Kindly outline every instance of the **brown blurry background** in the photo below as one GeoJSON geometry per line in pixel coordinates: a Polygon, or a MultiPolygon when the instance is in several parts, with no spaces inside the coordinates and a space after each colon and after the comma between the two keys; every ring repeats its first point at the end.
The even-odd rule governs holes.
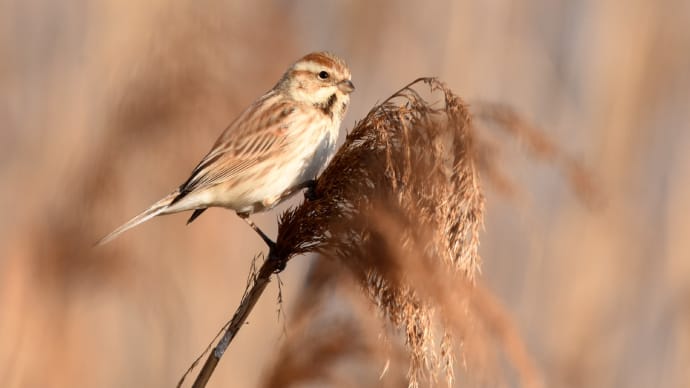
{"type": "MultiPolygon", "coordinates": [[[[309,51],[328,49],[349,62],[357,89],[344,126],[348,129],[374,105],[417,76],[437,75],[466,99],[504,102],[516,108],[590,169],[605,199],[604,205],[590,209],[579,201],[553,166],[534,163],[513,143],[504,157],[505,170],[522,188],[521,195],[507,199],[488,190],[488,217],[482,242],[483,280],[511,312],[549,387],[687,387],[690,381],[690,153],[684,152],[690,145],[690,1],[440,1],[422,6],[417,2],[314,1],[170,1],[0,0],[0,377],[1,387],[171,387],[235,309],[244,288],[251,257],[264,248],[258,237],[231,212],[215,209],[188,227],[185,214],[156,219],[95,250],[91,243],[181,183],[228,122],[256,97],[273,86],[288,64],[309,51]]],[[[217,369],[210,386],[250,387],[258,384],[280,342],[285,322],[277,312],[277,287],[272,285],[217,369]]],[[[300,288],[310,258],[299,258],[282,275],[286,315],[300,288]]],[[[272,235],[281,208],[254,218],[272,235]]]]}

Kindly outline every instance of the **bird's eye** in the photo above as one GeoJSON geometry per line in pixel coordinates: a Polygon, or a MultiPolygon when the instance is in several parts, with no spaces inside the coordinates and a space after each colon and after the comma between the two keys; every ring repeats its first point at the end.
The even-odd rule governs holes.
{"type": "Polygon", "coordinates": [[[329,73],[325,71],[322,71],[318,73],[318,77],[323,80],[325,80],[329,78],[329,73]]]}

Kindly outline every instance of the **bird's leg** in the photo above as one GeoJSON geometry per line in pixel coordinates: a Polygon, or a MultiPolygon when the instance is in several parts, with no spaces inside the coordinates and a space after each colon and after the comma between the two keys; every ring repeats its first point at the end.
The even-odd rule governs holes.
{"type": "Polygon", "coordinates": [[[236,213],[242,219],[257,233],[268,246],[270,251],[275,251],[276,243],[269,238],[249,217],[248,213],[236,213]]]}
{"type": "Polygon", "coordinates": [[[316,191],[315,193],[316,187],[316,180],[312,179],[305,182],[301,185],[302,187],[306,188],[304,195],[305,200],[310,201],[316,200],[317,198],[316,191]]]}

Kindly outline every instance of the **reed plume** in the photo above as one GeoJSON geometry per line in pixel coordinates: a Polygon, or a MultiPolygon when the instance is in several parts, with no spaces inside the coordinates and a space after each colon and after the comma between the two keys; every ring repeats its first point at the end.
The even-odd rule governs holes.
{"type": "MultiPolygon", "coordinates": [[[[412,388],[424,381],[434,382],[442,374],[449,385],[453,382],[457,348],[465,341],[468,328],[477,322],[506,345],[506,353],[526,383],[537,383],[538,376],[517,334],[506,315],[481,287],[475,287],[475,278],[480,268],[479,235],[483,220],[484,202],[476,160],[475,138],[469,107],[441,82],[433,78],[421,78],[406,86],[370,111],[347,136],[346,141],[318,179],[309,199],[281,215],[276,243],[260,269],[253,271],[244,297],[223,338],[208,359],[195,385],[203,387],[218,361],[265,288],[272,274],[283,270],[290,259],[299,254],[316,253],[329,262],[331,271],[351,277],[368,298],[393,335],[401,334],[409,363],[406,380],[412,388]],[[430,88],[425,97],[424,83],[430,88]]],[[[334,337],[313,350],[329,353],[322,360],[333,358],[332,350],[344,341],[334,337]]],[[[289,385],[280,373],[275,373],[266,381],[269,386],[289,385]]],[[[371,349],[370,342],[349,342],[349,349],[371,349]]],[[[359,332],[344,325],[339,334],[359,332]]]]}

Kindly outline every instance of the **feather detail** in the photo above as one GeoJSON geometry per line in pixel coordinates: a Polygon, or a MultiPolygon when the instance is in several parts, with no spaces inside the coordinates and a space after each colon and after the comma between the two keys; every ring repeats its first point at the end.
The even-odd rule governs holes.
{"type": "Polygon", "coordinates": [[[97,242],[96,247],[107,243],[126,231],[140,224],[149,220],[154,217],[164,213],[168,208],[179,193],[178,191],[174,191],[154,204],[146,210],[131,219],[97,242]]]}
{"type": "Polygon", "coordinates": [[[333,155],[341,121],[349,102],[349,94],[355,89],[350,80],[350,71],[342,60],[331,54],[324,52],[308,54],[289,68],[275,87],[259,98],[239,115],[223,132],[206,155],[193,170],[188,179],[173,192],[99,241],[98,245],[108,242],[127,230],[158,215],[194,210],[188,223],[197,218],[206,208],[216,206],[234,210],[238,213],[248,214],[269,209],[296,192],[306,182],[313,179],[333,155]]]}
{"type": "Polygon", "coordinates": [[[190,217],[187,222],[187,224],[190,224],[192,222],[202,214],[208,208],[202,208],[200,209],[195,209],[190,217]]]}

